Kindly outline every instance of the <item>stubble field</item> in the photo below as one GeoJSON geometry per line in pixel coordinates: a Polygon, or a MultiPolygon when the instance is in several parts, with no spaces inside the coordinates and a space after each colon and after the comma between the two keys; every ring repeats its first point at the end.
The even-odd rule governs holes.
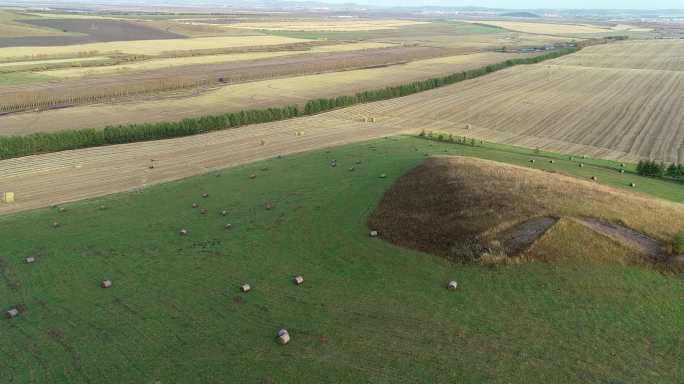
{"type": "Polygon", "coordinates": [[[81,106],[40,112],[12,114],[0,117],[0,135],[20,135],[38,132],[51,132],[68,129],[101,128],[107,125],[179,120],[191,116],[222,113],[238,110],[301,103],[313,98],[353,94],[360,91],[405,83],[481,67],[514,58],[530,56],[523,54],[509,54],[489,52],[469,55],[463,55],[416,61],[401,65],[266,80],[226,86],[192,97],[153,99],[135,102],[81,106]]]}
{"type": "Polygon", "coordinates": [[[683,75],[681,62],[667,59],[677,53],[684,54],[684,41],[663,42],[630,42],[591,47],[572,55],[536,65],[516,67],[487,76],[434,91],[357,107],[351,110],[394,121],[397,127],[420,127],[428,130],[462,132],[494,141],[565,152],[584,152],[596,156],[630,161],[645,158],[681,163],[684,159],[684,110],[681,105],[683,75]],[[595,67],[591,65],[591,59],[597,55],[603,57],[595,67]],[[669,70],[657,69],[664,65],[669,65],[669,70]],[[610,55],[617,50],[622,55],[610,55]],[[574,65],[584,61],[584,66],[574,65]],[[472,127],[468,130],[464,129],[467,124],[472,127]]]}

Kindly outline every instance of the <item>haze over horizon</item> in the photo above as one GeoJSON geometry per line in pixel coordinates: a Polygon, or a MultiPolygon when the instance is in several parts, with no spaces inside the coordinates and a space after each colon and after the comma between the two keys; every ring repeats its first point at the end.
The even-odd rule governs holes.
{"type": "Polygon", "coordinates": [[[680,1],[674,0],[655,0],[646,2],[642,0],[566,0],[554,1],[552,6],[548,1],[540,0],[490,0],[468,1],[442,0],[405,0],[401,1],[393,0],[320,0],[321,2],[338,4],[343,3],[354,3],[378,6],[440,6],[467,7],[467,6],[506,9],[632,9],[645,10],[668,9],[684,9],[680,1]]]}

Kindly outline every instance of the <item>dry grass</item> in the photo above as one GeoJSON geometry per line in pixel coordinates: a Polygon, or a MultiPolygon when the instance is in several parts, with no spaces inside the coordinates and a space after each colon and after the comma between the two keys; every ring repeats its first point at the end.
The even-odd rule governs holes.
{"type": "MultiPolygon", "coordinates": [[[[566,176],[485,160],[463,157],[439,157],[430,159],[400,179],[385,195],[370,220],[370,227],[382,229],[383,237],[399,245],[443,255],[450,255],[453,245],[463,241],[494,239],[496,235],[536,217],[588,217],[622,225],[647,235],[664,243],[670,241],[675,232],[684,226],[684,206],[606,187],[598,184],[566,176]]],[[[561,229],[572,225],[561,224],[561,229]]]]}
{"type": "Polygon", "coordinates": [[[313,20],[309,21],[303,20],[283,21],[261,22],[243,22],[235,24],[222,24],[223,27],[234,29],[246,29],[276,31],[333,31],[337,32],[348,31],[367,31],[393,29],[409,26],[424,24],[430,24],[427,22],[422,22],[407,20],[394,20],[390,19],[382,20],[359,20],[330,19],[326,20],[313,20]]]}
{"type": "Polygon", "coordinates": [[[36,67],[43,65],[59,64],[66,63],[76,63],[94,61],[101,61],[109,59],[107,56],[96,56],[94,57],[75,58],[61,59],[35,60],[23,61],[0,62],[0,71],[8,68],[25,67],[27,66],[36,67]]]}
{"type": "Polygon", "coordinates": [[[598,26],[575,24],[557,24],[547,23],[525,22],[504,21],[486,20],[478,20],[476,21],[465,21],[476,23],[490,25],[509,30],[528,33],[541,34],[573,34],[602,33],[609,32],[610,29],[598,27],[598,26]]]}
{"type": "Polygon", "coordinates": [[[561,219],[540,238],[526,251],[524,256],[535,260],[550,261],[568,260],[572,261],[618,263],[623,265],[643,263],[644,259],[638,252],[611,239],[595,232],[585,226],[568,219],[561,219]]]}
{"type": "Polygon", "coordinates": [[[275,36],[225,36],[223,37],[210,37],[186,39],[147,40],[95,43],[70,46],[44,47],[22,47],[0,48],[0,59],[7,58],[17,58],[43,56],[52,56],[76,54],[80,52],[88,52],[95,51],[103,53],[116,52],[144,55],[157,55],[167,52],[190,50],[229,48],[276,45],[305,42],[309,40],[275,36]]]}
{"type": "Polygon", "coordinates": [[[306,51],[297,51],[255,52],[212,55],[159,59],[155,59],[132,63],[108,66],[102,66],[86,68],[72,68],[44,71],[42,74],[58,78],[70,78],[94,75],[121,74],[131,72],[150,70],[192,65],[223,63],[265,59],[311,53],[334,52],[342,52],[359,50],[383,48],[392,46],[388,44],[376,43],[353,43],[351,44],[344,44],[315,47],[306,51]]]}

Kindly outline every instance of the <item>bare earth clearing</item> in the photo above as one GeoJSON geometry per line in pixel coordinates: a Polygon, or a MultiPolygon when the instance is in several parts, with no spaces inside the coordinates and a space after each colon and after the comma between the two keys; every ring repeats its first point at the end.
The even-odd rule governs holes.
{"type": "Polygon", "coordinates": [[[83,106],[32,113],[23,113],[0,116],[0,135],[16,135],[72,129],[91,128],[99,128],[109,125],[179,120],[186,117],[225,113],[237,110],[285,105],[305,102],[310,99],[321,97],[331,97],[350,94],[365,90],[385,87],[476,68],[489,64],[497,63],[515,57],[524,57],[517,54],[489,53],[464,55],[417,61],[402,65],[277,79],[225,86],[210,92],[191,97],[149,100],[137,102],[83,106]]]}

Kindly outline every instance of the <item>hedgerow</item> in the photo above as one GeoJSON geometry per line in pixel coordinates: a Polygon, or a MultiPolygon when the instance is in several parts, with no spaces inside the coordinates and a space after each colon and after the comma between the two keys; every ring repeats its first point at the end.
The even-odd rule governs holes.
{"type": "Polygon", "coordinates": [[[292,105],[281,108],[272,108],[235,112],[223,114],[184,119],[180,121],[107,126],[103,130],[91,129],[69,130],[50,133],[39,133],[22,136],[0,137],[0,159],[5,159],[37,154],[91,147],[165,139],[193,135],[248,125],[277,121],[302,116],[312,115],[331,110],[355,105],[401,97],[438,88],[481,76],[517,65],[532,64],[566,55],[578,51],[574,48],[567,48],[528,58],[511,59],[497,64],[491,64],[481,68],[455,73],[450,75],[407,84],[360,92],[352,96],[341,96],[334,98],[324,98],[307,101],[303,109],[296,105],[292,105]]]}

